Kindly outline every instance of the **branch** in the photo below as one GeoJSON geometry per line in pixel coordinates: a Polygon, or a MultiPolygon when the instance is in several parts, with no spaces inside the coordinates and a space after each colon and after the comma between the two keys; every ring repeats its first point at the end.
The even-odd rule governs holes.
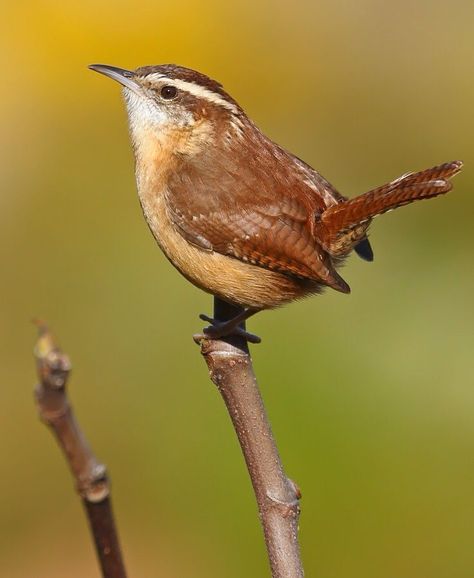
{"type": "MultiPolygon", "coordinates": [[[[253,369],[247,343],[242,337],[231,336],[218,340],[201,339],[201,351],[209,368],[211,379],[217,386],[224,400],[242,449],[256,497],[260,518],[263,528],[273,578],[302,578],[304,574],[300,557],[298,539],[299,499],[301,495],[295,484],[285,475],[281,461],[271,430],[253,369]]],[[[214,320],[226,321],[236,316],[241,310],[214,297],[214,320]]]]}
{"type": "Polygon", "coordinates": [[[64,454],[76,482],[76,487],[85,508],[100,564],[103,578],[126,578],[126,573],[122,557],[113,515],[110,494],[110,487],[105,466],[99,462],[92,452],[75,418],[66,394],[66,384],[71,368],[68,356],[60,350],[54,342],[51,334],[45,325],[38,323],[39,335],[35,350],[39,383],[36,387],[35,392],[39,415],[43,422],[51,428],[64,454]]]}

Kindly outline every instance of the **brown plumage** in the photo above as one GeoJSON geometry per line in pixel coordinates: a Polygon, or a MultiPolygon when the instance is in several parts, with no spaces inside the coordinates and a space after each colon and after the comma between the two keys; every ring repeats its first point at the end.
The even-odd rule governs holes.
{"type": "Polygon", "coordinates": [[[415,173],[409,173],[387,184],[374,189],[353,199],[343,201],[338,204],[327,209],[321,216],[320,239],[323,246],[334,256],[344,255],[360,237],[363,229],[367,229],[368,225],[373,218],[386,212],[416,201],[435,197],[451,191],[452,183],[448,180],[461,170],[463,164],[459,161],[454,161],[415,173]]]}
{"type": "Polygon", "coordinates": [[[351,290],[336,269],[353,249],[363,258],[372,260],[372,250],[367,238],[368,227],[375,216],[412,202],[446,193],[452,188],[449,179],[461,170],[462,162],[456,161],[407,175],[350,200],[344,197],[314,169],[264,136],[231,96],[225,92],[220,84],[197,72],[174,65],[143,67],[133,72],[97,64],[94,69],[124,84],[135,156],[139,194],[145,216],[153,234],[168,258],[188,279],[201,288],[227,301],[248,308],[249,312],[273,307],[320,290],[324,285],[345,293],[351,290]]]}

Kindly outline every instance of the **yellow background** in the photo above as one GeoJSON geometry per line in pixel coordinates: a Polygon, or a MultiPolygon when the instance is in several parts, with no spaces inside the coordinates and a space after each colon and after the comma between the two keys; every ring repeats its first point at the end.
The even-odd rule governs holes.
{"type": "Polygon", "coordinates": [[[211,299],[181,279],[161,255],[145,226],[137,200],[125,115],[118,85],[86,69],[91,62],[130,67],[174,61],[200,70],[220,80],[266,133],[316,167],[345,194],[352,196],[407,172],[461,157],[467,164],[449,196],[380,217],[371,229],[376,262],[367,264],[353,256],[343,271],[354,292],[348,297],[334,292],[255,317],[248,326],[264,338],[253,350],[255,364],[286,469],[302,488],[301,542],[307,576],[326,578],[471,578],[474,574],[474,508],[473,257],[474,11],[472,1],[322,1],[202,2],[21,0],[0,6],[0,275],[0,576],[7,578],[91,578],[99,576],[86,525],[65,464],[46,429],[38,423],[32,399],[35,376],[31,352],[34,339],[33,316],[47,318],[75,365],[70,391],[79,418],[99,456],[107,463],[113,480],[115,506],[130,577],[236,577],[269,575],[250,485],[229,420],[190,336],[203,326],[196,314],[211,311],[211,299]]]}

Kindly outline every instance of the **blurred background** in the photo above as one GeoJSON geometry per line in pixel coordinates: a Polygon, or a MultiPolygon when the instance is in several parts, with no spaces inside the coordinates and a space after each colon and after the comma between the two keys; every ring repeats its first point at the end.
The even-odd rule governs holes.
{"type": "Polygon", "coordinates": [[[65,463],[48,431],[38,422],[32,396],[35,375],[32,352],[36,332],[29,320],[36,315],[47,320],[75,365],[70,390],[76,412],[99,457],[107,463],[113,482],[115,508],[130,576],[178,578],[268,576],[267,562],[250,484],[230,421],[190,335],[202,328],[198,312],[211,312],[211,298],[186,283],[161,255],[144,223],[135,190],[133,162],[119,86],[87,70],[88,63],[101,62],[128,68],[171,61],[201,70],[220,80],[266,133],[315,167],[349,197],[408,172],[460,157],[467,163],[449,196],[408,207],[378,219],[372,227],[373,265],[352,257],[343,272],[353,291],[350,297],[332,292],[252,319],[249,328],[263,337],[263,344],[252,348],[257,374],[287,472],[302,487],[301,546],[307,575],[324,578],[471,578],[474,574],[474,509],[473,256],[474,6],[469,0],[398,1],[364,0],[201,2],[24,0],[1,3],[0,18],[1,107],[0,168],[0,575],[10,578],[99,577],[85,520],[65,463]]]}

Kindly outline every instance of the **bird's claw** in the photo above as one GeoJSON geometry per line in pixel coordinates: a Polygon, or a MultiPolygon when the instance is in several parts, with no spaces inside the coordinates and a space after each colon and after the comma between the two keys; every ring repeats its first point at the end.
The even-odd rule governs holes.
{"type": "Polygon", "coordinates": [[[203,339],[219,339],[227,336],[234,335],[242,337],[251,343],[257,344],[261,342],[261,338],[254,334],[248,332],[238,325],[232,322],[233,320],[222,322],[216,320],[204,314],[200,314],[199,316],[201,320],[208,322],[211,325],[203,329],[203,335],[195,335],[194,339],[197,343],[203,339]]]}

